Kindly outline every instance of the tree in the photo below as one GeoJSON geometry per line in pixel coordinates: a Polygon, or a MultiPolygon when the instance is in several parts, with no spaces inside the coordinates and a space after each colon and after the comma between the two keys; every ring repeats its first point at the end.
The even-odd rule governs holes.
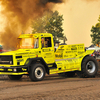
{"type": "Polygon", "coordinates": [[[62,23],[63,19],[63,15],[59,15],[59,12],[58,11],[54,11],[56,12],[52,13],[52,16],[47,23],[45,27],[45,28],[48,33],[52,33],[54,37],[54,41],[55,40],[60,37],[63,37],[64,34],[61,32],[63,32],[62,23]]]}
{"type": "Polygon", "coordinates": [[[45,33],[47,31],[43,28],[45,27],[45,22],[46,21],[42,20],[42,18],[40,18],[36,19],[33,23],[32,21],[32,29],[33,27],[32,33],[45,33]]]}
{"type": "Polygon", "coordinates": [[[63,15],[59,15],[59,12],[57,11],[54,12],[50,11],[48,12],[46,12],[41,18],[37,18],[36,20],[32,22],[32,29],[33,27],[32,33],[47,33],[45,32],[53,34],[55,40],[60,37],[63,37],[63,33],[61,32],[63,32],[62,23],[63,19],[63,15]]]}
{"type": "Polygon", "coordinates": [[[91,30],[92,34],[90,35],[92,39],[92,43],[94,44],[98,44],[99,46],[100,42],[100,15],[98,20],[99,22],[94,26],[92,26],[91,30]]]}

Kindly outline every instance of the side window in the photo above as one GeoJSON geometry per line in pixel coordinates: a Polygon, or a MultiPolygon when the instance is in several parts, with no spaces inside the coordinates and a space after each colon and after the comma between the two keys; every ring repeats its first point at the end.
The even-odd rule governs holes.
{"type": "Polygon", "coordinates": [[[41,40],[42,47],[52,47],[51,42],[51,37],[42,37],[41,40]]]}

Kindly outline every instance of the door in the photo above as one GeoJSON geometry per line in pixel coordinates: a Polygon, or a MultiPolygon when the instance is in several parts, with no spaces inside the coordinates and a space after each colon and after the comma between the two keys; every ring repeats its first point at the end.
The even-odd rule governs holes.
{"type": "Polygon", "coordinates": [[[41,41],[42,55],[43,59],[45,60],[47,64],[51,64],[54,63],[55,57],[54,52],[54,48],[53,43],[51,39],[51,37],[43,37],[42,36],[41,41]]]}

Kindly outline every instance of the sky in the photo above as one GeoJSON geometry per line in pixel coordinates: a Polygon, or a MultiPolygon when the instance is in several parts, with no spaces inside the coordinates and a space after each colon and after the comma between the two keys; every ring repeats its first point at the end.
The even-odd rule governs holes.
{"type": "MultiPolygon", "coordinates": [[[[100,0],[65,0],[68,2],[60,4],[56,4],[56,5],[53,10],[58,10],[60,14],[62,14],[64,19],[63,24],[64,34],[67,38],[67,44],[79,44],[84,43],[86,48],[87,47],[89,46],[93,43],[91,43],[92,40],[90,36],[91,32],[92,31],[90,31],[93,25],[96,26],[94,25],[98,22],[98,18],[100,14],[100,0]]],[[[0,4],[0,31],[3,31],[4,30],[5,20],[6,22],[6,17],[4,17],[1,13],[2,7],[0,4]]],[[[31,29],[30,28],[30,32],[28,29],[28,33],[30,33],[31,29]]]]}
{"type": "Polygon", "coordinates": [[[60,5],[56,5],[56,8],[55,6],[54,10],[58,10],[60,13],[61,14],[62,14],[64,19],[63,24],[64,33],[67,38],[68,39],[67,44],[77,44],[84,43],[86,47],[90,46],[92,44],[91,42],[92,40],[90,35],[91,33],[90,29],[91,31],[92,26],[96,26],[95,25],[98,21],[98,20],[100,13],[100,0],[69,0],[69,1],[65,3],[60,5]]]}

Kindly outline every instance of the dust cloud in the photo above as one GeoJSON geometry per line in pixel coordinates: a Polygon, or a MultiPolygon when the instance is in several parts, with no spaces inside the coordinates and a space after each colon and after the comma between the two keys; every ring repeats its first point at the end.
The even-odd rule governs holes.
{"type": "MultiPolygon", "coordinates": [[[[98,4],[94,2],[98,2],[99,0],[63,0],[0,0],[0,4],[1,4],[3,8],[0,12],[5,18],[6,19],[1,22],[3,23],[0,23],[0,26],[4,25],[5,27],[0,33],[1,37],[0,35],[1,40],[0,40],[3,45],[4,48],[6,49],[10,49],[14,50],[16,47],[17,42],[17,38],[22,31],[25,33],[31,33],[31,31],[29,31],[29,27],[31,26],[31,21],[38,17],[41,17],[45,11],[49,10],[47,9],[51,10],[58,4],[64,3],[65,4],[61,7],[63,8],[59,8],[61,12],[64,16],[64,28],[66,35],[68,39],[68,41],[72,41],[69,43],[74,43],[73,40],[75,41],[80,39],[78,37],[85,33],[88,34],[90,31],[93,21],[94,12],[96,15],[95,19],[97,19],[97,15],[99,11],[98,10],[98,6],[94,6],[98,4]],[[75,34],[77,33],[76,37],[74,37],[71,36],[75,34]],[[86,22],[90,20],[90,23],[88,22],[89,23],[86,22]],[[83,25],[80,23],[83,23],[84,26],[80,26],[83,25]],[[86,26],[86,28],[83,27],[86,26]],[[93,4],[90,3],[92,2],[93,4]],[[89,31],[84,31],[87,30],[89,31]],[[76,40],[74,39],[76,38],[76,40]],[[81,34],[78,34],[79,33],[81,34]]],[[[85,41],[90,43],[90,35],[85,35],[84,38],[83,38],[79,41],[75,42],[78,43],[81,41],[83,44],[84,42],[85,41]],[[86,39],[85,37],[87,36],[88,38],[86,39]],[[83,42],[82,39],[83,39],[84,39],[83,42]]],[[[56,10],[58,10],[57,8],[56,10]]]]}
{"type": "Polygon", "coordinates": [[[3,29],[1,33],[0,31],[1,37],[1,42],[3,45],[5,49],[12,49],[12,50],[16,48],[17,40],[18,35],[23,31],[25,33],[28,28],[29,28],[31,24],[30,24],[32,20],[35,20],[35,18],[42,16],[44,12],[48,10],[52,10],[52,9],[55,5],[55,4],[59,3],[57,4],[65,2],[64,0],[0,0],[1,4],[3,8],[3,11],[2,9],[1,14],[5,16],[6,18],[5,22],[6,20],[4,27],[5,25],[4,31],[3,29]]]}

